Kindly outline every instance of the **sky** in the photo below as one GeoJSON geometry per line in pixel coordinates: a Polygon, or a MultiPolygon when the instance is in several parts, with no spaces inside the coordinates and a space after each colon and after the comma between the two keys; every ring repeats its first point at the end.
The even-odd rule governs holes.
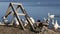
{"type": "Polygon", "coordinates": [[[19,1],[24,2],[35,2],[46,1],[50,1],[48,2],[52,1],[56,1],[54,2],[60,1],[60,0],[0,0],[1,1],[9,1],[7,2],[12,1],[14,1],[19,2],[17,1],[21,2],[19,1]]]}
{"type": "Polygon", "coordinates": [[[0,2],[26,2],[26,4],[29,4],[29,6],[60,6],[60,0],[0,0],[0,2]],[[28,3],[27,3],[28,2],[28,3]]]}

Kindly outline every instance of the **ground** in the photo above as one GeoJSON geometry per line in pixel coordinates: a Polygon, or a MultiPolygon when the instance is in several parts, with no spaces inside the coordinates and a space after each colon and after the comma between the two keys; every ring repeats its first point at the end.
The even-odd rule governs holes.
{"type": "MultiPolygon", "coordinates": [[[[38,34],[38,33],[33,32],[29,30],[28,29],[24,31],[25,30],[22,30],[19,28],[7,26],[0,26],[0,34],[38,34]]],[[[45,32],[46,32],[46,34],[60,34],[51,30],[47,29],[45,32]]],[[[45,34],[44,32],[40,32],[39,34],[43,34],[44,33],[45,34]]]]}

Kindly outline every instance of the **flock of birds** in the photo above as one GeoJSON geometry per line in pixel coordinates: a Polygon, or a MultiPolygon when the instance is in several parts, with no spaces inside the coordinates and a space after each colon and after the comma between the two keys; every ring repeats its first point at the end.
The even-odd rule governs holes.
{"type": "MultiPolygon", "coordinates": [[[[55,22],[54,19],[55,15],[50,15],[50,13],[48,13],[48,22],[49,24],[51,18],[52,22],[51,22],[54,28],[55,29],[56,29],[60,28],[60,27],[57,20],[55,22]]],[[[33,23],[31,23],[32,25],[36,22],[35,21],[31,16],[30,19],[31,19],[33,23]]],[[[25,26],[29,23],[25,20],[22,21],[25,21],[25,26]]],[[[19,24],[16,18],[15,17],[16,24],[18,24],[19,26],[19,24]]],[[[45,18],[45,20],[46,20],[46,19],[45,18]]]]}
{"type": "MultiPolygon", "coordinates": [[[[13,18],[14,24],[19,25],[19,23],[16,17],[13,18]]],[[[26,26],[28,23],[28,21],[24,19],[20,19],[23,21],[24,26],[26,26]]],[[[7,18],[3,17],[3,21],[4,23],[8,23],[8,22],[7,18]]],[[[31,16],[30,18],[32,22],[31,24],[33,25],[35,22],[35,21],[31,16]]]]}
{"type": "MultiPolygon", "coordinates": [[[[48,13],[48,23],[49,23],[51,18],[52,21],[51,22],[54,28],[55,29],[56,29],[60,28],[60,27],[57,20],[55,22],[54,19],[55,15],[50,15],[52,14],[48,13]]],[[[14,19],[14,20],[17,25],[19,25],[18,21],[17,20],[15,16],[14,19]]],[[[33,25],[35,22],[33,18],[31,16],[30,19],[31,19],[33,23],[30,23],[33,25]]],[[[26,25],[24,25],[25,27],[28,23],[26,20],[22,19],[22,20],[26,22],[24,24],[26,25]]],[[[3,19],[5,19],[4,23],[5,22],[9,21],[7,20],[6,20],[5,16],[3,19]]],[[[44,20],[46,21],[45,17],[44,20]]]]}
{"type": "MultiPolygon", "coordinates": [[[[48,23],[49,23],[51,18],[52,21],[51,22],[54,28],[55,29],[56,29],[60,28],[60,27],[57,20],[54,21],[54,19],[55,15],[50,15],[52,14],[48,13],[48,23]]],[[[46,20],[45,17],[44,20],[46,20]]]]}

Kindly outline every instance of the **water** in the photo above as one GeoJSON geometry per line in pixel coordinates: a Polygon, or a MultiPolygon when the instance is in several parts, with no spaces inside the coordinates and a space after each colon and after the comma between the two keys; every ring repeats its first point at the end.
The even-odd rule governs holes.
{"type": "MultiPolygon", "coordinates": [[[[49,4],[45,5],[46,4],[41,3],[41,6],[39,2],[33,3],[35,2],[21,2],[29,15],[30,16],[34,18],[36,22],[37,19],[41,19],[39,20],[43,21],[43,18],[46,17],[47,19],[48,13],[55,14],[56,16],[60,16],[60,9],[60,5],[56,5],[53,3],[52,5],[52,2],[49,6],[49,4]]],[[[2,20],[1,16],[2,18],[4,16],[6,12],[10,2],[0,2],[0,21],[2,20]]],[[[59,24],[60,24],[60,17],[58,18],[55,18],[55,21],[57,19],[59,24]]],[[[8,20],[12,20],[10,18],[12,17],[10,16],[9,15],[8,20]]]]}

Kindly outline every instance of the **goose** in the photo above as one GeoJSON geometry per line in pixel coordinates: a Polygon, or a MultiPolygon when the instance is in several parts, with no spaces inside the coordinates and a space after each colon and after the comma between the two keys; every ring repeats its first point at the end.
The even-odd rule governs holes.
{"type": "Polygon", "coordinates": [[[25,22],[24,26],[27,26],[28,22],[26,19],[25,22]]]}
{"type": "Polygon", "coordinates": [[[14,23],[17,25],[19,25],[19,23],[16,17],[14,17],[14,23]]]}
{"type": "Polygon", "coordinates": [[[32,20],[31,25],[33,25],[34,27],[35,21],[31,16],[30,18],[31,22],[32,20]]]}
{"type": "Polygon", "coordinates": [[[46,21],[47,20],[44,16],[44,21],[46,21]]]}
{"type": "MultiPolygon", "coordinates": [[[[55,24],[53,23],[54,28],[56,29],[60,28],[60,25],[59,27],[58,23],[56,19],[55,24]]],[[[54,22],[54,21],[53,20],[53,22],[54,22]]]]}
{"type": "Polygon", "coordinates": [[[50,13],[48,13],[48,17],[50,18],[54,18],[55,15],[50,15],[50,13]]]}
{"type": "Polygon", "coordinates": [[[55,15],[50,15],[50,13],[48,13],[48,21],[50,22],[52,18],[52,24],[54,24],[54,19],[55,15]]]}
{"type": "Polygon", "coordinates": [[[22,19],[24,26],[27,26],[28,22],[27,20],[23,19],[22,19]]]}
{"type": "Polygon", "coordinates": [[[6,23],[9,21],[7,19],[4,15],[3,20],[3,22],[6,23]]]}
{"type": "MultiPolygon", "coordinates": [[[[24,25],[25,27],[28,23],[28,21],[23,19],[21,20],[24,21],[24,25]]],[[[33,25],[35,22],[35,21],[31,16],[30,18],[32,22],[31,24],[33,25]]]]}
{"type": "Polygon", "coordinates": [[[33,25],[35,22],[35,21],[31,16],[30,18],[32,22],[33,25]]]}
{"type": "Polygon", "coordinates": [[[54,25],[54,20],[52,18],[52,25],[54,25]]]}
{"type": "Polygon", "coordinates": [[[50,19],[46,19],[44,16],[44,21],[49,24],[50,19]]]}

